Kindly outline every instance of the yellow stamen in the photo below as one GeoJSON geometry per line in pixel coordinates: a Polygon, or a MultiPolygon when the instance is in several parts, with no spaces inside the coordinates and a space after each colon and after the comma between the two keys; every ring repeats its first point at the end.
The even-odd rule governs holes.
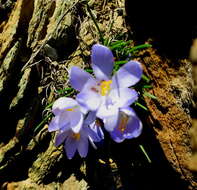
{"type": "Polygon", "coordinates": [[[98,162],[100,162],[102,164],[106,164],[106,162],[101,159],[99,159],[98,162]]]}
{"type": "Polygon", "coordinates": [[[74,111],[74,108],[69,108],[67,109],[65,110],[67,111],[74,111]]]}
{"type": "Polygon", "coordinates": [[[100,92],[102,96],[104,96],[108,94],[111,88],[110,85],[112,84],[112,80],[107,80],[109,81],[102,81],[100,85],[101,92],[100,90],[100,92]]]}
{"type": "Polygon", "coordinates": [[[77,106],[75,106],[71,108],[67,108],[66,111],[74,111],[77,110],[75,109],[79,107],[77,106]]]}
{"type": "Polygon", "coordinates": [[[109,162],[111,163],[115,162],[110,158],[109,157],[109,162]]]}
{"type": "Polygon", "coordinates": [[[123,114],[122,113],[118,127],[118,129],[122,134],[126,129],[126,128],[129,118],[127,115],[123,114]]]}
{"type": "Polygon", "coordinates": [[[80,133],[73,133],[72,136],[72,138],[76,139],[74,140],[79,140],[80,138],[80,133]]]}

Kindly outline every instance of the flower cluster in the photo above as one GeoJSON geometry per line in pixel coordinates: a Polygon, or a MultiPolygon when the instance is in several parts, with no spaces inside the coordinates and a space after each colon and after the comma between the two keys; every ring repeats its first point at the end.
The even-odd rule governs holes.
{"type": "Polygon", "coordinates": [[[141,79],[142,73],[142,69],[140,63],[136,61],[130,61],[124,65],[112,76],[114,61],[113,53],[106,47],[102,45],[97,44],[92,47],[91,58],[91,64],[95,77],[78,67],[73,66],[70,71],[70,83],[73,88],[79,92],[75,99],[66,97],[62,97],[55,101],[52,108],[52,111],[55,116],[50,123],[48,130],[50,131],[57,131],[55,142],[56,147],[57,146],[64,143],[65,150],[68,158],[71,159],[78,150],[80,157],[87,157],[89,142],[96,148],[95,142],[96,143],[104,139],[104,135],[103,130],[108,131],[112,139],[116,142],[121,142],[125,140],[137,137],[141,134],[142,128],[142,124],[134,111],[130,106],[138,99],[138,93],[133,89],[129,88],[137,83],[141,79]],[[98,124],[97,119],[102,120],[104,128],[98,124]]]}

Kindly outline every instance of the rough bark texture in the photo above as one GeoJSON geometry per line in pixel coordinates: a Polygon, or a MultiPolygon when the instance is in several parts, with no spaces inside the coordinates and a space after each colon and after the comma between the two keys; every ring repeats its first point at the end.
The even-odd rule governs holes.
{"type": "Polygon", "coordinates": [[[197,171],[197,115],[196,117],[197,109],[197,64],[196,66],[197,60],[197,39],[195,39],[191,48],[190,53],[190,59],[192,60],[193,66],[193,73],[192,71],[193,77],[193,97],[194,111],[193,115],[192,128],[190,129],[191,139],[191,143],[193,150],[193,155],[189,164],[189,168],[194,171],[197,171]]]}
{"type": "MultiPolygon", "coordinates": [[[[99,35],[87,9],[85,1],[75,0],[12,0],[4,2],[0,0],[0,100],[2,129],[0,135],[0,181],[2,189],[83,189],[134,189],[138,190],[145,189],[177,189],[184,190],[196,188],[197,182],[193,173],[189,170],[188,165],[191,155],[191,150],[189,132],[191,125],[192,84],[191,63],[185,59],[175,59],[167,58],[154,48],[141,51],[137,58],[142,62],[145,74],[151,79],[153,87],[149,92],[157,96],[156,100],[145,97],[145,103],[150,111],[146,112],[137,107],[136,110],[144,125],[144,131],[140,138],[119,144],[106,140],[105,144],[96,151],[91,149],[86,160],[76,156],[73,160],[67,160],[62,147],[57,148],[53,146],[54,135],[47,132],[47,125],[35,131],[35,128],[42,119],[42,114],[49,110],[44,110],[46,105],[54,101],[58,96],[57,91],[68,86],[67,69],[73,65],[77,65],[83,68],[88,61],[92,44],[98,42],[99,35]],[[152,162],[148,163],[145,157],[139,148],[139,144],[143,145],[150,157],[152,162]]],[[[124,18],[125,13],[123,0],[100,1],[90,0],[89,4],[102,32],[108,37],[113,39],[122,36],[128,39],[128,32],[124,18]]],[[[135,22],[129,17],[130,23],[135,22]]]]}

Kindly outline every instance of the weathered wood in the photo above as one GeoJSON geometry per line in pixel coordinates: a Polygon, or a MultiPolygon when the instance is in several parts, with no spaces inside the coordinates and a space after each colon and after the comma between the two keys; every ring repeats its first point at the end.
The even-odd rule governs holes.
{"type": "Polygon", "coordinates": [[[153,89],[149,91],[156,96],[158,100],[154,100],[146,97],[145,100],[149,108],[151,115],[148,120],[149,127],[153,128],[156,133],[156,137],[159,141],[164,153],[170,164],[183,178],[191,184],[191,188],[196,187],[197,183],[193,180],[194,178],[192,172],[188,168],[188,163],[191,157],[191,151],[189,131],[191,127],[191,121],[190,112],[192,101],[192,83],[191,68],[191,64],[188,60],[177,61],[177,63],[161,57],[157,55],[155,51],[150,49],[151,50],[143,52],[142,56],[145,67],[144,71],[150,78],[153,82],[153,89]],[[173,64],[177,64],[175,68],[173,64]]]}
{"type": "Polygon", "coordinates": [[[196,66],[197,60],[197,41],[196,38],[193,42],[193,44],[190,51],[190,58],[193,64],[192,70],[193,69],[192,73],[193,77],[193,113],[192,115],[193,119],[192,124],[192,128],[190,130],[191,139],[191,143],[193,151],[193,155],[189,163],[189,168],[194,171],[197,171],[197,115],[196,117],[197,109],[197,64],[196,66]]]}

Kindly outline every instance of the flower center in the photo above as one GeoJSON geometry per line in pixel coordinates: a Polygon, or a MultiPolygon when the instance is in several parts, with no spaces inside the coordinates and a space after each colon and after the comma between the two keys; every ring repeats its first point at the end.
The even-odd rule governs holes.
{"type": "Polygon", "coordinates": [[[120,118],[119,125],[118,123],[118,128],[117,128],[121,133],[125,133],[123,132],[125,131],[127,127],[126,128],[129,118],[126,114],[122,114],[120,118]]]}
{"type": "Polygon", "coordinates": [[[74,140],[79,140],[80,138],[80,133],[73,133],[72,136],[72,138],[76,139],[74,140]]]}
{"type": "Polygon", "coordinates": [[[106,96],[109,92],[111,88],[110,85],[112,84],[112,80],[107,80],[109,81],[102,81],[100,84],[100,93],[102,96],[106,96]]]}

